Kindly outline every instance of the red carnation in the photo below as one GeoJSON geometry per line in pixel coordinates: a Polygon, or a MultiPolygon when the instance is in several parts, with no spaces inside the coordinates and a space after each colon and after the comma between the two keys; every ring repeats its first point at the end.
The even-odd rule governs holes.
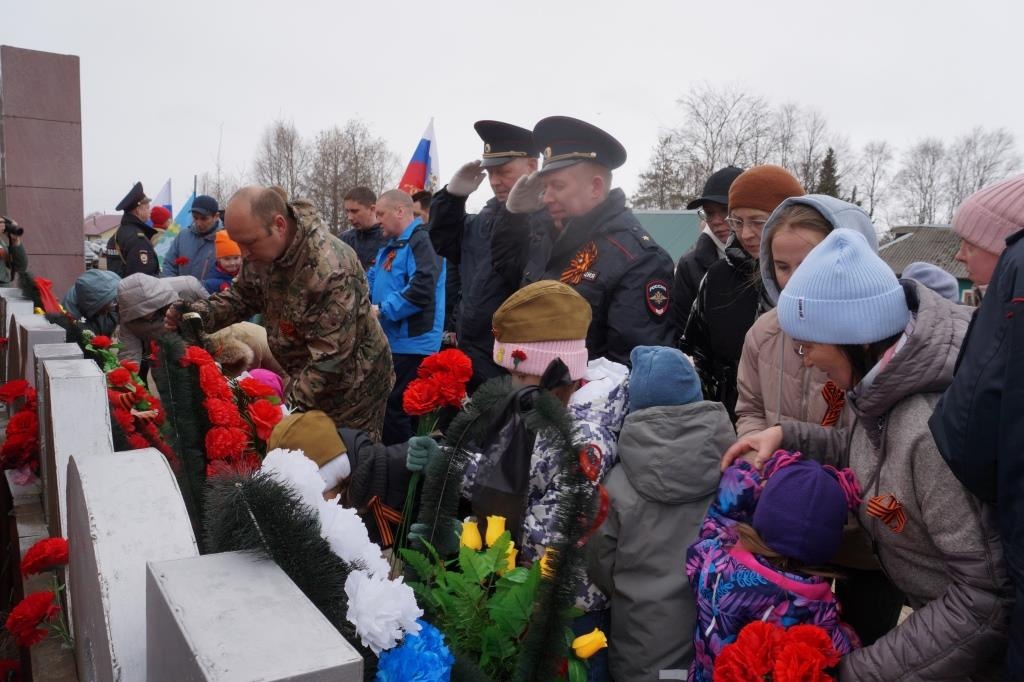
{"type": "Polygon", "coordinates": [[[132,433],[127,436],[128,444],[132,450],[138,450],[150,447],[150,444],[148,440],[138,433],[132,433]]]}
{"type": "Polygon", "coordinates": [[[255,427],[256,434],[262,441],[268,441],[275,425],[280,422],[283,416],[281,409],[266,400],[256,400],[248,406],[248,413],[255,427]]]}
{"type": "Polygon", "coordinates": [[[140,370],[139,364],[133,361],[129,360],[123,360],[119,363],[122,368],[126,369],[132,373],[136,373],[140,370]]]}
{"type": "Polygon", "coordinates": [[[127,434],[129,434],[135,431],[135,427],[134,420],[130,412],[126,409],[119,406],[113,408],[111,413],[113,418],[123,431],[127,434]]]}
{"type": "Polygon", "coordinates": [[[0,348],[4,348],[8,345],[9,339],[6,337],[0,337],[0,348]]]}
{"type": "Polygon", "coordinates": [[[225,459],[239,457],[247,447],[249,440],[248,434],[240,428],[215,426],[208,431],[205,440],[206,451],[209,459],[225,459]]]}
{"type": "Polygon", "coordinates": [[[260,381],[251,377],[245,377],[239,381],[239,386],[248,397],[255,399],[277,397],[277,394],[274,389],[260,381]]]}
{"type": "Polygon", "coordinates": [[[95,348],[100,349],[104,349],[108,348],[112,345],[113,341],[109,336],[103,335],[98,335],[93,337],[90,343],[95,348]]]}
{"type": "Polygon", "coordinates": [[[772,679],[776,682],[830,682],[833,678],[824,672],[825,660],[818,650],[801,642],[789,642],[782,647],[774,663],[772,670],[772,679]]]}
{"type": "Polygon", "coordinates": [[[459,381],[452,375],[445,373],[434,374],[432,379],[437,385],[440,398],[444,405],[457,408],[461,408],[466,396],[466,389],[465,382],[459,381]]]}
{"type": "Polygon", "coordinates": [[[110,386],[119,387],[127,386],[132,383],[132,375],[128,370],[122,367],[118,367],[107,372],[107,379],[110,386]]]}
{"type": "Polygon", "coordinates": [[[527,360],[527,356],[525,352],[521,349],[516,349],[511,352],[511,357],[516,364],[527,360]]]}
{"type": "Polygon", "coordinates": [[[803,644],[818,652],[821,656],[826,667],[831,667],[837,665],[841,657],[836,649],[830,636],[821,627],[813,625],[797,625],[786,629],[783,643],[785,647],[791,644],[803,644]]]}
{"type": "Polygon", "coordinates": [[[455,380],[465,383],[469,381],[473,374],[472,362],[466,354],[457,349],[446,349],[425,358],[418,369],[418,377],[425,378],[440,373],[451,374],[455,380]]]}
{"type": "Polygon", "coordinates": [[[46,638],[48,633],[46,629],[39,627],[41,623],[51,620],[59,614],[60,608],[55,602],[56,594],[51,591],[42,591],[29,594],[11,610],[5,624],[6,628],[13,635],[18,646],[25,647],[30,647],[46,638]]]}
{"type": "Polygon", "coordinates": [[[0,401],[9,404],[19,398],[26,397],[30,388],[29,383],[23,379],[16,379],[5,383],[0,388],[0,401]]]}
{"type": "Polygon", "coordinates": [[[210,353],[198,346],[188,346],[180,361],[181,366],[195,365],[200,366],[213,364],[214,360],[210,353]]]}
{"type": "Polygon", "coordinates": [[[7,423],[6,432],[8,438],[24,435],[29,436],[36,436],[38,433],[38,417],[34,411],[23,409],[14,414],[7,423]]]}
{"type": "Polygon", "coordinates": [[[240,426],[241,418],[237,408],[234,403],[217,398],[208,398],[203,402],[203,406],[206,410],[210,423],[215,426],[235,427],[240,426]]]}
{"type": "Polygon", "coordinates": [[[442,406],[443,402],[438,382],[431,378],[419,378],[411,381],[403,393],[403,409],[409,416],[418,416],[427,414],[442,406]]]}
{"type": "Polygon", "coordinates": [[[66,565],[68,561],[68,544],[65,538],[45,538],[37,542],[29,548],[21,562],[21,571],[23,576],[32,575],[56,567],[66,565]]]}
{"type": "Polygon", "coordinates": [[[0,659],[0,678],[7,679],[7,675],[12,672],[19,673],[21,665],[20,660],[14,659],[0,659]]]}
{"type": "Polygon", "coordinates": [[[211,364],[199,366],[199,383],[202,390],[208,397],[217,398],[228,401],[233,401],[234,397],[233,393],[227,381],[215,365],[211,364]]]}
{"type": "Polygon", "coordinates": [[[180,256],[174,259],[173,263],[180,266],[187,265],[190,261],[189,257],[180,256]]]}

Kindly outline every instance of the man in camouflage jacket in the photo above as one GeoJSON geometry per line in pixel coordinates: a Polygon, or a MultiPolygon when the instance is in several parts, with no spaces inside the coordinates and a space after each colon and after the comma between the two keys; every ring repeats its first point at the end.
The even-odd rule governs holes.
{"type": "MultiPolygon", "coordinates": [[[[371,309],[366,278],[354,251],[329,233],[313,206],[305,200],[287,201],[277,188],[249,187],[241,189],[227,205],[227,231],[241,249],[244,264],[233,286],[203,301],[190,304],[190,310],[200,314],[206,333],[262,313],[272,353],[290,377],[286,402],[297,411],[323,410],[338,426],[363,430],[380,439],[386,401],[395,379],[387,340],[371,309]]],[[[177,313],[170,312],[167,325],[177,326],[177,313]]]]}

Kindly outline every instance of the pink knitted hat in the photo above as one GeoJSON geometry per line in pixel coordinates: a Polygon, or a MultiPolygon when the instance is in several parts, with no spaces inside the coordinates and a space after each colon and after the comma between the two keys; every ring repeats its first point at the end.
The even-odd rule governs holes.
{"type": "Polygon", "coordinates": [[[1005,240],[1014,233],[1024,228],[1024,175],[1020,175],[982,189],[971,195],[957,208],[953,220],[953,230],[965,240],[992,254],[1001,254],[1006,245],[1005,240]]]}
{"type": "Polygon", "coordinates": [[[260,368],[249,370],[249,375],[254,379],[273,389],[279,398],[284,401],[284,387],[281,377],[272,371],[260,368]]]}
{"type": "Polygon", "coordinates": [[[505,343],[496,340],[494,344],[493,357],[497,364],[509,370],[529,375],[542,376],[553,360],[560,359],[568,367],[572,380],[579,380],[585,376],[588,363],[588,353],[584,339],[574,340],[535,342],[505,343]]]}

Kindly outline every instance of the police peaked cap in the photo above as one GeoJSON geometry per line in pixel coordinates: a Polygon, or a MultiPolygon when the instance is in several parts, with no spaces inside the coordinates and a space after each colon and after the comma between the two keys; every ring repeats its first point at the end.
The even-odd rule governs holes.
{"type": "Polygon", "coordinates": [[[552,116],[541,120],[534,126],[533,137],[535,142],[543,151],[543,164],[542,173],[563,168],[585,161],[597,163],[609,169],[615,169],[624,164],[626,159],[626,150],[615,138],[599,128],[583,121],[566,116],[552,116]]]}
{"type": "Polygon", "coordinates": [[[539,147],[534,143],[532,130],[499,121],[487,120],[481,120],[474,123],[474,128],[484,143],[481,166],[487,168],[500,166],[517,158],[534,158],[540,155],[539,147]]]}
{"type": "Polygon", "coordinates": [[[142,182],[136,182],[129,193],[120,201],[115,210],[120,211],[130,211],[134,209],[140,204],[150,199],[144,193],[142,182]]]}

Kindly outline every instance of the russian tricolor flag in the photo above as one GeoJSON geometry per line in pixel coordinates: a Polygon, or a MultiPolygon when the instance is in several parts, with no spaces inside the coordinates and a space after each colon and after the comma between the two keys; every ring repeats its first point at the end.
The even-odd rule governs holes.
{"type": "Polygon", "coordinates": [[[432,117],[399,183],[399,189],[411,194],[424,189],[433,191],[438,185],[439,168],[433,118],[432,117]]]}

